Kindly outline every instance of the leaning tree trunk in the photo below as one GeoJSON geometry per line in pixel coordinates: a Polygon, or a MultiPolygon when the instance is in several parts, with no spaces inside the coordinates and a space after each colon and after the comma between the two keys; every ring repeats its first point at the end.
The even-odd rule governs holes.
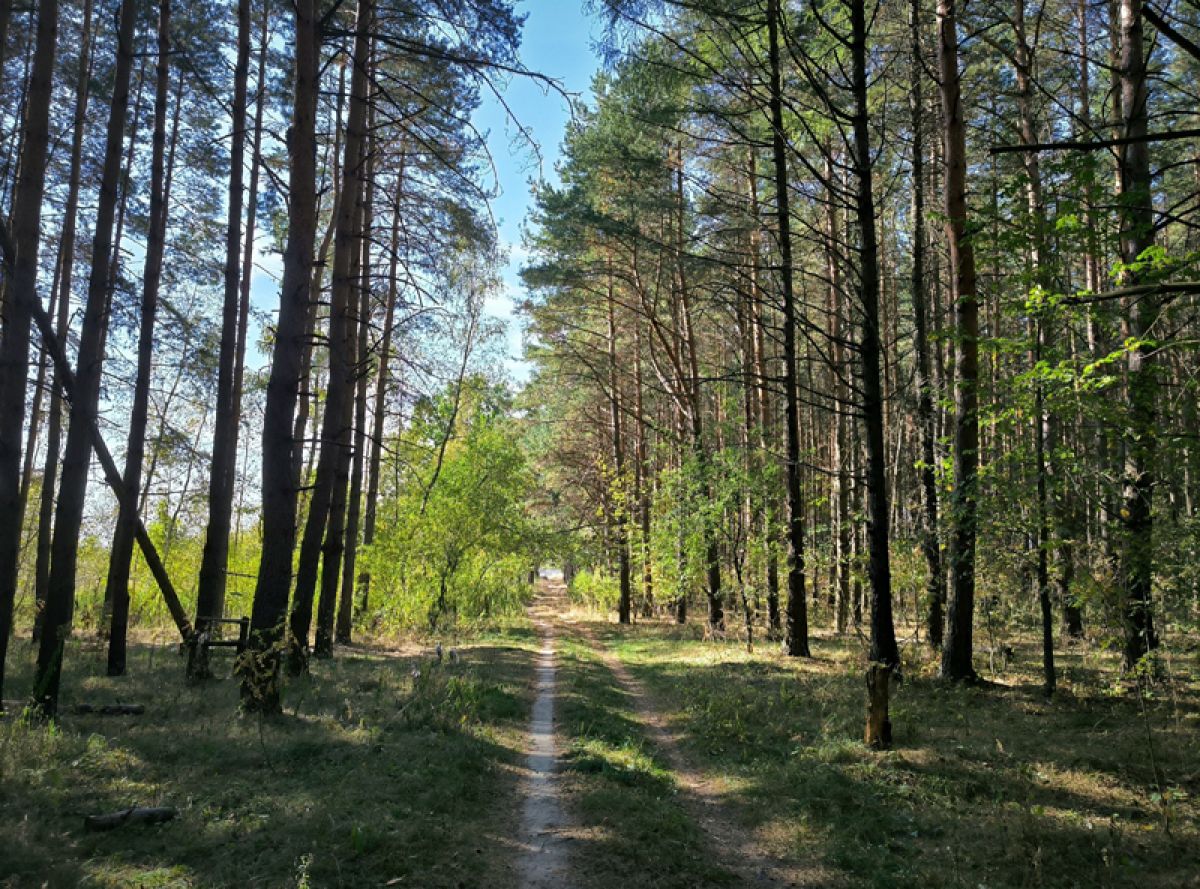
{"type": "MultiPolygon", "coordinates": [[[[170,0],[160,0],[157,62],[152,147],[149,225],[143,276],[143,288],[135,385],[130,418],[123,481],[128,492],[140,490],[154,347],[154,328],[163,263],[168,213],[165,179],[166,136],[170,82],[170,0]]],[[[130,602],[129,579],[136,533],[138,497],[127,497],[121,503],[111,546],[105,599],[112,603],[107,666],[108,676],[124,675],[126,667],[126,641],[130,602]]]]}
{"type": "Polygon", "coordinates": [[[243,661],[241,698],[244,709],[266,713],[280,712],[278,643],[282,637],[292,576],[298,484],[293,471],[295,407],[302,373],[303,337],[308,313],[316,226],[315,124],[319,74],[319,34],[316,0],[295,0],[293,111],[288,143],[290,157],[287,247],[285,251],[281,299],[264,415],[262,475],[262,549],[251,620],[250,656],[243,661]]]}
{"type": "Polygon", "coordinates": [[[24,138],[12,212],[12,244],[16,253],[7,280],[3,305],[3,330],[0,334],[0,703],[3,699],[4,662],[12,629],[12,614],[18,580],[22,525],[19,506],[22,462],[21,451],[33,310],[39,298],[36,289],[41,220],[49,136],[49,117],[55,61],[58,18],[58,0],[39,0],[33,63],[28,86],[29,94],[23,126],[24,138]]]}
{"type": "Polygon", "coordinates": [[[780,0],[767,0],[770,76],[770,110],[781,275],[783,294],[783,327],[784,337],[783,384],[785,392],[786,478],[788,511],[787,522],[787,557],[788,589],[786,647],[789,655],[809,657],[804,551],[804,507],[801,482],[799,408],[796,376],[797,370],[796,333],[797,319],[793,278],[789,186],[783,125],[781,72],[779,42],[780,0]]]}
{"type": "Polygon", "coordinates": [[[962,109],[955,0],[938,0],[940,87],[945,126],[945,187],[946,230],[956,306],[956,413],[954,442],[955,486],[952,503],[953,529],[950,554],[952,594],[940,672],[952,680],[972,680],[976,676],[972,663],[979,436],[978,419],[978,310],[973,247],[967,233],[966,168],[965,124],[962,109]]]}

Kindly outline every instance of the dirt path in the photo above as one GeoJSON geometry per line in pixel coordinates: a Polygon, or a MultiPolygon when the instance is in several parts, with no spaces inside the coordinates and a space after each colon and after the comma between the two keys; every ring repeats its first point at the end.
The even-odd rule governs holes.
{"type": "Polygon", "coordinates": [[[521,847],[517,862],[517,885],[525,889],[558,889],[569,886],[566,830],[569,824],[562,801],[557,774],[558,748],[555,721],[555,707],[557,691],[554,614],[562,592],[544,585],[530,612],[540,637],[541,645],[536,665],[536,694],[529,726],[529,750],[521,783],[522,807],[519,839],[521,847]]]}
{"type": "Polygon", "coordinates": [[[726,806],[718,783],[698,770],[689,762],[682,749],[679,738],[669,727],[660,707],[646,688],[585,623],[575,623],[571,626],[593,648],[634,703],[637,718],[671,770],[679,790],[680,800],[690,816],[700,825],[725,866],[739,877],[743,886],[760,887],[804,887],[812,889],[836,886],[840,881],[819,867],[804,868],[768,853],[748,829],[733,818],[726,806]]]}

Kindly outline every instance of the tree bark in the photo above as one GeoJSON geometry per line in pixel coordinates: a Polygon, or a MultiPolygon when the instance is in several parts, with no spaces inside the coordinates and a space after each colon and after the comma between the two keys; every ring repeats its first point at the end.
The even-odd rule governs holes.
{"type": "Polygon", "coordinates": [[[12,630],[12,616],[18,578],[22,525],[20,513],[21,451],[30,350],[31,318],[39,298],[36,289],[46,162],[49,142],[49,119],[55,62],[58,19],[58,0],[39,0],[34,53],[28,88],[29,94],[22,130],[24,134],[13,204],[12,263],[2,307],[4,327],[0,335],[0,702],[3,698],[4,663],[12,630]]]}
{"type": "MultiPolygon", "coordinates": [[[[1125,454],[1119,574],[1124,594],[1124,667],[1132,670],[1157,644],[1152,608],[1153,554],[1153,493],[1157,475],[1156,408],[1159,390],[1153,326],[1159,314],[1161,297],[1152,295],[1127,301],[1128,329],[1134,343],[1127,349],[1127,385],[1129,412],[1123,432],[1125,454]]],[[[1122,285],[1128,287],[1144,282],[1147,276],[1135,267],[1141,255],[1154,244],[1152,183],[1148,144],[1138,141],[1122,146],[1118,154],[1121,223],[1120,252],[1124,266],[1122,285]]],[[[1147,133],[1148,86],[1142,22],[1141,0],[1119,0],[1120,53],[1119,68],[1123,137],[1135,140],[1147,133]]]]}
{"type": "Polygon", "coordinates": [[[976,675],[972,663],[979,435],[978,418],[978,309],[973,246],[967,232],[966,149],[958,55],[958,39],[955,0],[938,0],[939,64],[941,96],[945,129],[944,136],[946,232],[956,308],[956,369],[955,390],[956,412],[954,436],[955,485],[952,508],[953,529],[950,554],[952,592],[941,669],[942,675],[953,680],[973,680],[976,675]]]}
{"type": "Polygon", "coordinates": [[[292,122],[287,138],[290,158],[287,246],[285,250],[281,300],[265,408],[263,436],[263,543],[251,620],[250,648],[243,662],[241,699],[244,709],[271,714],[280,712],[278,677],[279,648],[291,585],[298,487],[293,468],[295,411],[302,370],[303,340],[309,305],[316,221],[315,117],[319,74],[319,35],[316,0],[295,0],[293,54],[294,76],[292,122]]]}

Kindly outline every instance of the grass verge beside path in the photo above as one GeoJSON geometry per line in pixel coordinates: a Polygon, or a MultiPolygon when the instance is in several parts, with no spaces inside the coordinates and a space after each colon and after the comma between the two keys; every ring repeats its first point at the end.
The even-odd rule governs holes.
{"type": "MultiPolygon", "coordinates": [[[[182,663],[169,647],[131,651],[129,677],[103,679],[104,653],[75,643],[66,660],[64,714],[56,726],[30,726],[11,716],[0,721],[0,886],[213,887],[510,886],[513,849],[509,836],[530,701],[533,634],[523,627],[462,647],[462,663],[435,665],[428,656],[395,657],[343,649],[333,661],[313,661],[313,678],[292,681],[285,690],[285,716],[272,720],[236,717],[237,684],[228,678],[198,690],[184,687],[182,663]],[[173,805],[181,811],[177,820],[157,827],[131,825],[99,835],[83,831],[83,817],[135,805],[173,805]],[[72,716],[74,702],[106,703],[116,701],[145,703],[146,715],[130,717],[72,716]]],[[[9,690],[29,688],[30,659],[18,641],[11,647],[9,690]]]]}
{"type": "Polygon", "coordinates": [[[653,750],[635,716],[634,706],[594,649],[578,637],[572,638],[567,625],[558,641],[559,723],[564,754],[561,781],[568,805],[576,822],[570,856],[577,880],[570,889],[685,889],[736,886],[736,879],[719,865],[719,854],[681,805],[670,771],[653,750]]]}
{"type": "Polygon", "coordinates": [[[897,750],[875,754],[861,744],[866,701],[859,654],[843,643],[822,639],[815,661],[789,660],[771,650],[748,654],[739,646],[695,640],[688,630],[656,623],[622,628],[599,624],[599,633],[654,697],[693,763],[725,788],[735,817],[754,831],[765,849],[790,860],[824,865],[844,874],[852,887],[908,887],[1051,887],[1169,889],[1200,886],[1200,745],[1195,744],[1200,700],[1195,676],[1146,704],[1160,776],[1156,782],[1138,699],[1070,685],[1049,705],[1036,694],[1035,664],[1021,687],[953,688],[912,671],[892,699],[897,750]]]}

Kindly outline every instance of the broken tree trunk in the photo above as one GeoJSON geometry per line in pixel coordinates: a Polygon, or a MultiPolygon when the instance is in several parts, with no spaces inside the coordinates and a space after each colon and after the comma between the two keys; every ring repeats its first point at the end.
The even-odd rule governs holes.
{"type": "Polygon", "coordinates": [[[146,706],[139,704],[115,704],[95,705],[83,703],[76,705],[74,712],[79,715],[144,715],[146,706]]]}

